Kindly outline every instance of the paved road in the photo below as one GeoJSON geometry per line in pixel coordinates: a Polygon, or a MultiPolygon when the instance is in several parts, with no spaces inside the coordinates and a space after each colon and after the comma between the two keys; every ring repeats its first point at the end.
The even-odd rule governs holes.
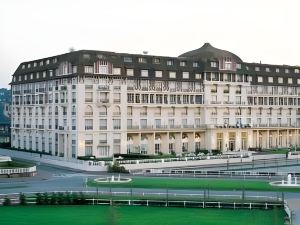
{"type": "MultiPolygon", "coordinates": [[[[68,170],[63,168],[56,168],[44,165],[39,165],[37,169],[38,169],[38,173],[35,177],[25,178],[0,178],[0,193],[3,194],[9,193],[30,192],[44,192],[76,190],[79,191],[94,191],[97,189],[84,186],[87,178],[94,178],[105,175],[107,174],[102,173],[91,173],[68,170]]],[[[300,215],[300,193],[285,193],[285,199],[287,200],[290,207],[295,213],[294,221],[294,225],[300,225],[300,215]]],[[[245,192],[246,196],[276,196],[276,193],[268,192],[245,192]]],[[[213,195],[241,195],[241,191],[233,192],[235,191],[211,191],[210,193],[213,195]]],[[[197,193],[200,194],[204,191],[182,190],[176,190],[177,193],[193,194],[197,193]]],[[[129,189],[121,188],[116,188],[112,191],[129,191],[129,189]]],[[[150,192],[146,189],[136,189],[133,191],[140,192],[150,192]]],[[[165,190],[156,189],[158,190],[151,190],[151,192],[165,192],[165,190]]],[[[107,187],[102,189],[99,189],[99,191],[107,191],[107,187]]],[[[171,193],[176,191],[170,191],[171,193]]]]}

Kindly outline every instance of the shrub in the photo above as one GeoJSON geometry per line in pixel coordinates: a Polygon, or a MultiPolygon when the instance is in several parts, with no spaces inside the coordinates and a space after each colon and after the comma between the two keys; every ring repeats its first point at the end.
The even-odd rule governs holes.
{"type": "Polygon", "coordinates": [[[120,166],[118,162],[116,161],[112,164],[114,165],[109,165],[108,168],[108,172],[115,173],[128,173],[128,172],[125,168],[124,166],[120,166]]]}
{"type": "Polygon", "coordinates": [[[10,206],[11,205],[11,201],[10,198],[6,197],[4,199],[3,206],[10,206]]]}
{"type": "Polygon", "coordinates": [[[52,193],[50,197],[50,204],[52,205],[56,205],[58,201],[58,197],[56,193],[52,193]]]}
{"type": "Polygon", "coordinates": [[[27,201],[26,196],[22,193],[19,194],[20,205],[27,205],[27,201]]]}

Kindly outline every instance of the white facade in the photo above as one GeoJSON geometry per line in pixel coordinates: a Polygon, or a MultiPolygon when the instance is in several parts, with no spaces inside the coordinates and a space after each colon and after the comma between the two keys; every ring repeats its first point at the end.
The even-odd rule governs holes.
{"type": "Polygon", "coordinates": [[[12,84],[12,147],[29,150],[48,153],[69,159],[81,156],[110,157],[114,154],[138,153],[147,154],[194,152],[201,149],[228,151],[245,150],[258,147],[265,148],[279,148],[299,145],[300,106],[300,88],[295,85],[277,85],[251,84],[252,75],[237,73],[235,71],[203,72],[191,80],[188,72],[169,71],[169,78],[181,74],[184,78],[175,80],[161,78],[161,71],[155,71],[155,79],[148,77],[148,69],[137,70],[140,77],[131,76],[134,71],[121,72],[120,68],[102,60],[100,65],[95,62],[94,67],[84,66],[85,75],[77,71],[77,67],[67,62],[59,65],[56,77],[37,82],[30,79],[30,75],[26,76],[26,82],[12,84]]]}

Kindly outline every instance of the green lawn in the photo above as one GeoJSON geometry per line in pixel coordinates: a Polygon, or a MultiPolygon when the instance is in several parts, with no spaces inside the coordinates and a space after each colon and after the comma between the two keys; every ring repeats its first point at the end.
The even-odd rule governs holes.
{"type": "Polygon", "coordinates": [[[300,188],[294,188],[274,187],[270,185],[267,181],[253,181],[243,180],[221,179],[215,179],[193,178],[155,178],[149,177],[145,178],[139,177],[134,177],[131,182],[127,183],[119,183],[121,184],[113,183],[97,183],[92,180],[88,181],[88,186],[99,187],[112,187],[135,188],[152,188],[175,189],[200,189],[223,190],[248,190],[271,191],[300,192],[300,188]]]}
{"type": "Polygon", "coordinates": [[[224,209],[207,209],[185,208],[146,207],[138,206],[124,206],[120,207],[100,206],[11,206],[9,207],[0,207],[1,224],[6,225],[94,225],[179,225],[240,225],[269,225],[284,224],[284,211],[279,209],[269,210],[252,210],[242,209],[238,210],[224,209]]]}

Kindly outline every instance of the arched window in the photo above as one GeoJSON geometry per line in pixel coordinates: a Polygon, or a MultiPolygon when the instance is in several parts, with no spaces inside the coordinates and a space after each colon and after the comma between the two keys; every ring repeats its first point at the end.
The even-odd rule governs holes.
{"type": "Polygon", "coordinates": [[[121,111],[119,106],[115,106],[113,110],[113,115],[116,116],[120,116],[121,115],[121,111]]]}
{"type": "Polygon", "coordinates": [[[85,115],[92,116],[93,114],[93,110],[92,106],[88,105],[85,110],[85,115]]]}
{"type": "Polygon", "coordinates": [[[107,114],[107,108],[105,106],[101,106],[99,109],[99,115],[102,116],[106,116],[107,114]]]}

